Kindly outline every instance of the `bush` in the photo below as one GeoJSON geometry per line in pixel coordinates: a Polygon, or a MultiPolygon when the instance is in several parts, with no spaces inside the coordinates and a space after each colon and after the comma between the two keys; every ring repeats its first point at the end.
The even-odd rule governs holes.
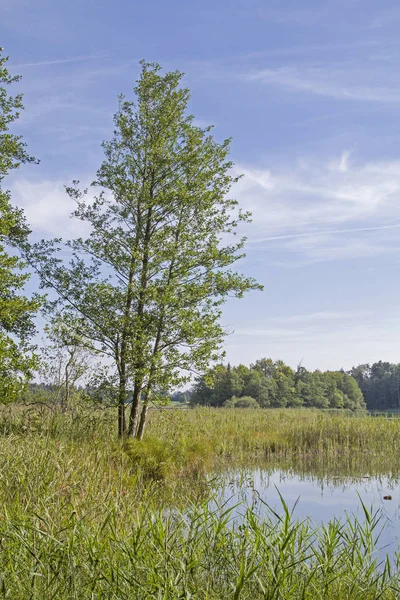
{"type": "Polygon", "coordinates": [[[249,396],[245,396],[238,398],[234,396],[232,398],[224,402],[223,406],[226,408],[260,408],[259,403],[253,398],[249,396]]]}
{"type": "Polygon", "coordinates": [[[147,436],[141,441],[134,439],[125,441],[124,446],[126,452],[140,470],[145,479],[164,480],[182,477],[203,477],[213,466],[215,447],[205,441],[194,441],[187,439],[163,440],[153,436],[147,436]]]}

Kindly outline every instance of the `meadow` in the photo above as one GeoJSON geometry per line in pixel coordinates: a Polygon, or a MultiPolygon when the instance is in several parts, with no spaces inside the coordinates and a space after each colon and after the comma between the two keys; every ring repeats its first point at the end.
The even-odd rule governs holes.
{"type": "Polygon", "coordinates": [[[395,599],[400,594],[400,581],[397,573],[400,560],[396,553],[386,562],[375,553],[378,535],[383,523],[364,505],[362,519],[334,520],[322,526],[293,518],[283,498],[279,511],[267,508],[262,518],[253,506],[233,507],[214,503],[223,479],[220,475],[228,469],[254,464],[279,465],[305,472],[339,475],[400,474],[400,419],[305,410],[263,410],[205,409],[151,411],[148,429],[144,440],[117,440],[114,411],[80,407],[61,412],[35,407],[2,407],[0,414],[0,597],[25,600],[70,599],[271,599],[395,599]],[[240,522],[234,518],[241,511],[240,522]]]}

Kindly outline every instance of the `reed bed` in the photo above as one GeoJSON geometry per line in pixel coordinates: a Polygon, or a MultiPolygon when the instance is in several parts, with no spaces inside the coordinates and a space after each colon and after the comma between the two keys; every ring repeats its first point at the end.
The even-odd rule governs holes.
{"type": "Polygon", "coordinates": [[[346,523],[332,522],[317,528],[312,523],[293,520],[283,500],[279,515],[270,510],[261,519],[256,506],[229,508],[222,506],[212,509],[211,496],[218,497],[218,478],[210,477],[211,472],[260,460],[267,467],[275,464],[323,473],[333,467],[351,475],[356,467],[364,473],[400,474],[399,457],[400,419],[325,414],[317,411],[219,410],[210,409],[153,411],[144,443],[116,439],[114,411],[98,411],[82,407],[63,413],[34,408],[5,408],[0,413],[0,598],[41,600],[54,599],[247,599],[390,599],[399,597],[398,558],[393,552],[390,563],[377,554],[379,528],[384,525],[366,509],[363,520],[349,518],[346,523]]]}
{"type": "Polygon", "coordinates": [[[166,512],[144,509],[133,517],[128,515],[122,520],[117,508],[103,512],[101,520],[93,519],[93,513],[79,516],[71,507],[65,508],[56,520],[46,510],[40,515],[34,514],[5,519],[0,526],[2,549],[0,556],[0,597],[37,600],[54,599],[187,599],[210,600],[233,599],[303,600],[310,599],[359,600],[396,599],[400,591],[398,569],[400,559],[382,560],[376,555],[379,520],[367,511],[363,522],[350,518],[344,523],[334,521],[314,529],[310,523],[293,520],[284,503],[280,515],[272,511],[260,521],[254,508],[247,508],[238,523],[233,516],[240,507],[210,511],[207,503],[191,505],[185,512],[166,512]]]}

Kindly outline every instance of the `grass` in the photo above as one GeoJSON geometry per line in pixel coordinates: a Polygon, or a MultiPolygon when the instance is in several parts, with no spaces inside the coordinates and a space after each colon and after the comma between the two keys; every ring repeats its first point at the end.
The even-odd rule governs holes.
{"type": "Polygon", "coordinates": [[[210,472],[255,462],[323,473],[352,474],[357,469],[364,474],[400,474],[400,419],[362,416],[353,418],[339,414],[330,415],[315,411],[216,410],[212,409],[153,411],[144,443],[116,440],[114,412],[77,409],[63,414],[34,409],[2,408],[0,418],[0,598],[41,600],[54,599],[248,599],[393,599],[400,596],[397,562],[380,564],[373,550],[381,523],[366,510],[363,522],[350,518],[344,524],[335,521],[315,529],[311,523],[293,520],[283,501],[279,516],[270,509],[261,520],[255,507],[213,508],[210,502],[216,484],[207,477],[210,472]],[[232,518],[240,511],[244,513],[241,519],[232,518]]]}

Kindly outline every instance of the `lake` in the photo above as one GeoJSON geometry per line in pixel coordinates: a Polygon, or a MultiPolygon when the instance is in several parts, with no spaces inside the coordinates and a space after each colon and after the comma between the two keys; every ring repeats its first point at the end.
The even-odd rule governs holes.
{"type": "Polygon", "coordinates": [[[313,525],[318,525],[337,519],[344,521],[347,516],[356,515],[361,522],[365,519],[364,513],[360,499],[372,513],[381,517],[376,533],[383,529],[378,543],[379,553],[393,555],[399,546],[400,534],[400,477],[377,476],[352,478],[348,477],[327,477],[299,474],[292,470],[283,470],[276,468],[269,470],[259,468],[248,470],[241,470],[225,474],[222,478],[222,491],[215,501],[220,505],[224,503],[228,507],[232,507],[240,501],[240,505],[235,510],[235,519],[240,520],[247,506],[252,506],[261,517],[268,514],[270,507],[281,515],[283,512],[280,495],[293,513],[293,519],[299,520],[310,519],[313,525]],[[383,500],[384,496],[391,496],[392,500],[383,500]]]}

